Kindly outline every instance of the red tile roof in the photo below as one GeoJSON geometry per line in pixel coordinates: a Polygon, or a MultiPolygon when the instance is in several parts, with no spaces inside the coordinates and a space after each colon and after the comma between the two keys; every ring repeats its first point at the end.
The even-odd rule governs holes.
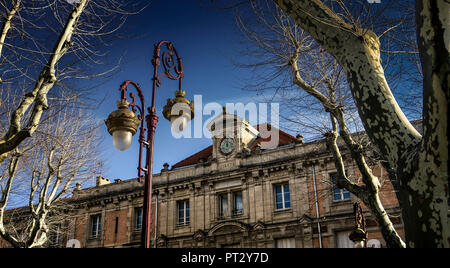
{"type": "MultiPolygon", "coordinates": [[[[206,148],[198,152],[179,162],[173,165],[172,168],[176,168],[183,167],[199,163],[200,160],[207,161],[210,156],[212,156],[212,152],[213,146],[211,145],[206,148]]],[[[293,143],[297,140],[295,137],[279,129],[278,128],[279,134],[279,138],[278,147],[281,146],[293,143]]],[[[261,132],[261,136],[265,137],[267,135],[264,135],[265,131],[271,131],[272,126],[266,123],[259,125],[255,126],[256,129],[261,132]],[[267,124],[267,127],[261,127],[267,124]]],[[[253,152],[256,148],[256,145],[262,142],[270,140],[270,136],[267,138],[258,137],[257,141],[253,145],[251,149],[253,152]]],[[[274,127],[275,130],[278,129],[274,127]]]]}
{"type": "Polygon", "coordinates": [[[205,161],[212,155],[212,151],[213,147],[211,144],[210,146],[193,155],[192,155],[185,159],[173,165],[172,168],[176,168],[190,165],[198,163],[201,160],[199,159],[203,159],[205,161]]]}
{"type": "Polygon", "coordinates": [[[266,123],[255,126],[255,128],[260,132],[260,136],[252,147],[251,150],[253,151],[256,147],[257,144],[262,144],[260,143],[270,141],[271,137],[272,136],[266,135],[264,133],[271,132],[272,126],[276,132],[277,129],[279,132],[279,136],[278,147],[281,146],[293,143],[297,140],[295,137],[281,130],[274,127],[267,123],[266,123]],[[267,138],[263,138],[261,137],[266,137],[264,136],[268,136],[267,138]],[[265,126],[264,128],[262,127],[265,126]]]}

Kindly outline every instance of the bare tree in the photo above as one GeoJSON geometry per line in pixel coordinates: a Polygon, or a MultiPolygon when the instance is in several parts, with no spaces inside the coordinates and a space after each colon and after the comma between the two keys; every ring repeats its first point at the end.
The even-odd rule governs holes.
{"type": "MultiPolygon", "coordinates": [[[[0,145],[0,162],[4,160],[17,146],[36,131],[45,111],[49,109],[49,94],[54,87],[62,89],[66,80],[81,79],[87,79],[103,75],[111,70],[107,69],[99,73],[91,73],[95,66],[99,66],[104,53],[102,45],[109,37],[114,36],[125,22],[128,15],[141,11],[137,7],[138,0],[132,4],[124,0],[101,0],[97,1],[83,0],[72,1],[60,0],[48,0],[26,1],[0,1],[4,20],[1,28],[0,45],[0,75],[3,84],[21,85],[27,89],[20,102],[11,113],[9,125],[1,134],[0,145]]],[[[59,95],[54,91],[55,96],[59,95]]]]}
{"type": "Polygon", "coordinates": [[[41,245],[47,240],[52,221],[61,209],[62,201],[77,180],[83,180],[94,175],[98,167],[96,144],[96,123],[93,118],[80,112],[80,104],[87,95],[78,81],[89,79],[102,78],[117,70],[118,64],[105,64],[107,52],[105,45],[117,38],[128,16],[140,12],[144,7],[141,1],[111,0],[37,0],[33,1],[13,0],[0,2],[0,15],[3,19],[0,27],[0,175],[1,198],[0,203],[0,236],[16,247],[33,247],[41,245]],[[26,209],[19,210],[28,212],[15,219],[24,219],[20,228],[11,223],[18,222],[11,218],[5,219],[5,210],[12,207],[26,204],[26,209]]]}
{"type": "Polygon", "coordinates": [[[0,215],[0,236],[15,247],[34,247],[43,245],[48,239],[49,229],[56,220],[61,221],[61,211],[68,211],[70,207],[67,203],[62,201],[69,196],[71,190],[76,183],[85,182],[101,172],[99,162],[99,141],[98,128],[101,124],[88,115],[75,108],[66,108],[50,121],[43,122],[37,132],[29,139],[21,144],[9,157],[0,181],[1,190],[0,215]],[[13,207],[27,200],[27,206],[18,209],[16,213],[5,213],[7,206],[13,207]],[[5,215],[10,216],[6,220],[5,215]]]}
{"type": "Polygon", "coordinates": [[[239,28],[250,43],[248,47],[246,63],[239,66],[254,68],[262,66],[264,73],[257,81],[256,90],[261,91],[267,91],[273,85],[275,93],[282,102],[288,109],[287,113],[284,117],[288,122],[299,124],[304,128],[314,129],[326,136],[328,146],[333,154],[338,174],[337,182],[340,187],[348,190],[360,199],[370,210],[379,225],[388,247],[405,247],[405,244],[395,230],[381,202],[379,193],[381,188],[381,184],[378,178],[372,174],[372,170],[367,163],[365,154],[371,147],[363,146],[362,140],[357,140],[365,135],[352,135],[347,122],[355,110],[342,69],[333,57],[332,57],[292,20],[272,3],[265,1],[252,1],[250,4],[252,12],[251,23],[238,14],[236,16],[239,28]],[[346,169],[338,141],[338,132],[361,174],[361,182],[351,181],[345,171],[346,169]],[[306,116],[314,117],[310,123],[303,121],[306,116]],[[306,94],[293,94],[297,98],[292,97],[292,90],[296,93],[300,90],[306,94]],[[257,62],[251,60],[247,57],[255,57],[257,62]],[[279,79],[284,76],[288,78],[279,79]]]}
{"type": "MultiPolygon", "coordinates": [[[[356,105],[364,127],[371,140],[385,158],[398,180],[397,189],[405,226],[405,234],[408,247],[450,247],[448,156],[448,100],[449,92],[448,77],[449,64],[448,41],[444,38],[449,35],[447,19],[450,5],[447,1],[434,1],[416,0],[416,11],[417,32],[423,79],[423,137],[409,122],[394,96],[387,80],[381,60],[381,34],[375,29],[369,29],[364,27],[333,9],[332,3],[325,3],[319,0],[282,0],[274,2],[293,19],[297,25],[307,32],[329,53],[333,56],[344,70],[356,105]]],[[[342,4],[340,9],[344,11],[350,2],[336,1],[342,4]]]]}

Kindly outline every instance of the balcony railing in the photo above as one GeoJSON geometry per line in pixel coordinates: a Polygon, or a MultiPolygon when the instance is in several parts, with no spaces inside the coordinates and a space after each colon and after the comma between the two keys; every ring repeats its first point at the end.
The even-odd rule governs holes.
{"type": "Polygon", "coordinates": [[[188,220],[184,221],[181,221],[177,222],[177,227],[181,227],[186,226],[190,224],[190,221],[188,220]]]}
{"type": "Polygon", "coordinates": [[[236,209],[232,211],[233,218],[234,217],[243,215],[243,209],[236,209]]]}

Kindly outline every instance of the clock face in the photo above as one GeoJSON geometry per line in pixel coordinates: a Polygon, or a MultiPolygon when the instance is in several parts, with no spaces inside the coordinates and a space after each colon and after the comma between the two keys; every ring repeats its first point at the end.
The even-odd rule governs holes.
{"type": "Polygon", "coordinates": [[[220,146],[220,151],[224,154],[228,154],[232,152],[234,148],[234,140],[231,138],[225,138],[221,141],[220,146]]]}

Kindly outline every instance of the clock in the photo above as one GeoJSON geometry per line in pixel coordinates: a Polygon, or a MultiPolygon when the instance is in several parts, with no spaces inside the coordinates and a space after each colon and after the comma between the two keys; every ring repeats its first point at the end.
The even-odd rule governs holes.
{"type": "Polygon", "coordinates": [[[221,153],[226,155],[231,153],[234,149],[235,146],[234,139],[230,138],[225,138],[221,141],[220,145],[220,149],[221,153]]]}

